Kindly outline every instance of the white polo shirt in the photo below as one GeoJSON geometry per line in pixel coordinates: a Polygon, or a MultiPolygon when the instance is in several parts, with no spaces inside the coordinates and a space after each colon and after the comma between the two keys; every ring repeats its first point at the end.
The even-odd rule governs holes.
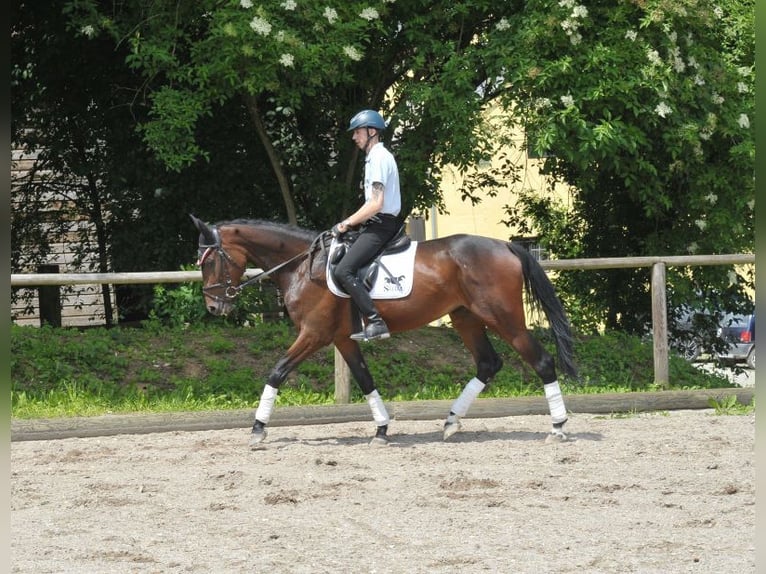
{"type": "Polygon", "coordinates": [[[401,208],[401,200],[398,168],[395,160],[390,151],[385,148],[383,142],[377,142],[370,150],[365,159],[364,182],[364,188],[365,200],[369,200],[372,194],[372,184],[379,181],[384,187],[384,200],[381,212],[393,215],[399,215],[401,208]]]}

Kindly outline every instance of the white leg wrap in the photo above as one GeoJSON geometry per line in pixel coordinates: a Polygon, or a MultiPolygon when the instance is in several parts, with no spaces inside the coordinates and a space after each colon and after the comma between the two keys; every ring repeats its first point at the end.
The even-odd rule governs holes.
{"type": "Polygon", "coordinates": [[[383,426],[389,423],[390,419],[384,404],[377,390],[375,390],[365,396],[369,405],[375,422],[377,426],[383,426]]]}
{"type": "Polygon", "coordinates": [[[548,402],[549,408],[553,423],[559,423],[567,420],[567,414],[560,388],[558,381],[556,381],[544,385],[545,396],[548,402]]]}
{"type": "Polygon", "coordinates": [[[459,396],[454,402],[451,408],[451,412],[455,413],[459,417],[465,416],[473,402],[486,385],[479,380],[480,379],[474,377],[468,382],[459,396]]]}
{"type": "Polygon", "coordinates": [[[273,411],[276,398],[278,394],[278,389],[266,384],[264,387],[258,407],[256,411],[255,418],[265,424],[269,422],[271,415],[273,411]]]}

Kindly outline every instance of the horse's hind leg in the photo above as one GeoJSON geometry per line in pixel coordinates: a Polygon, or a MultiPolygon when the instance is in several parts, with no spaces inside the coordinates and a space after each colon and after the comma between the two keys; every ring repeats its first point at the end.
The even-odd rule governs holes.
{"type": "Polygon", "coordinates": [[[444,425],[443,437],[445,441],[461,429],[460,418],[466,415],[472,403],[493,377],[502,367],[503,363],[488,339],[484,323],[465,308],[461,308],[450,313],[453,325],[460,335],[463,342],[472,355],[477,368],[476,376],[467,383],[461,393],[453,403],[444,425]]]}
{"type": "Polygon", "coordinates": [[[376,388],[373,378],[368,368],[357,342],[343,336],[335,341],[336,347],[343,357],[364,395],[370,408],[376,427],[376,433],[370,444],[374,446],[386,446],[389,442],[387,434],[390,417],[379,393],[376,388]]]}
{"type": "Polygon", "coordinates": [[[524,327],[512,332],[498,329],[500,334],[521,356],[535,371],[542,381],[552,420],[552,431],[549,438],[553,440],[566,440],[566,436],[563,430],[564,425],[568,418],[556,372],[554,359],[544,348],[540,342],[524,327]]]}

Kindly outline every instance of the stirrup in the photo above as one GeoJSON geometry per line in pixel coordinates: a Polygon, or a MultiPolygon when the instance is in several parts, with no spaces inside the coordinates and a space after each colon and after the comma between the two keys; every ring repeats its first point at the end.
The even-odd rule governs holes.
{"type": "Polygon", "coordinates": [[[380,339],[386,339],[390,337],[390,333],[385,322],[380,318],[379,320],[368,323],[361,332],[355,333],[350,336],[351,339],[359,341],[366,341],[380,339]]]}

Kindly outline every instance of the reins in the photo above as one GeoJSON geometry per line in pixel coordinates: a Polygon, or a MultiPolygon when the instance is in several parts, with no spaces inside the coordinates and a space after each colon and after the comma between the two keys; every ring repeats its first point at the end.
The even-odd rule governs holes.
{"type": "Polygon", "coordinates": [[[200,267],[211,251],[215,251],[224,261],[224,283],[219,282],[212,285],[204,286],[202,291],[215,300],[234,300],[245,287],[264,280],[277,271],[302,258],[311,256],[309,271],[310,277],[313,261],[313,255],[319,245],[323,252],[326,248],[324,240],[330,232],[324,230],[315,238],[307,249],[268,270],[261,272],[236,286],[232,284],[228,263],[240,267],[226,251],[222,246],[219,232],[217,228],[212,228],[215,243],[199,246],[200,250],[204,250],[197,263],[200,267]],[[209,293],[209,291],[218,288],[224,288],[223,296],[209,293]]]}

